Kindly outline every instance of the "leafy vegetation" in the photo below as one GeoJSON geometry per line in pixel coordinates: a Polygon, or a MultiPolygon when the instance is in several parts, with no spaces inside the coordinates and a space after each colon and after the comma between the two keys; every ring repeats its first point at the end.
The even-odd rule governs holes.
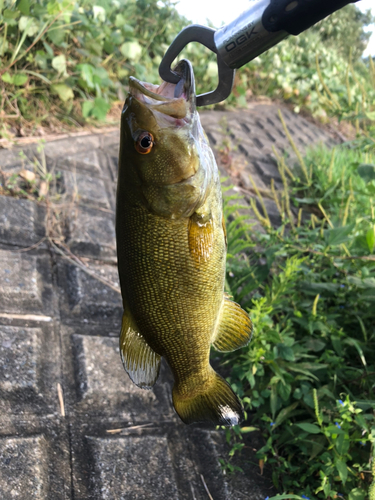
{"type": "MultiPolygon", "coordinates": [[[[272,466],[274,487],[287,495],[296,494],[312,499],[344,497],[353,500],[367,500],[372,479],[371,468],[375,445],[375,366],[373,353],[375,346],[375,326],[373,310],[375,297],[375,183],[374,124],[364,116],[362,120],[367,131],[363,136],[330,151],[322,147],[311,149],[293,170],[287,168],[285,158],[279,158],[279,169],[285,187],[282,194],[271,191],[280,213],[280,227],[272,227],[265,208],[262,214],[252,205],[265,231],[257,232],[241,224],[241,219],[233,217],[236,208],[227,203],[229,257],[227,281],[228,289],[236,301],[249,311],[256,330],[249,346],[239,351],[225,355],[224,360],[231,368],[230,382],[242,399],[246,409],[252,414],[251,425],[261,429],[266,445],[257,453],[260,464],[267,462],[272,466]]],[[[241,432],[239,428],[235,434],[234,450],[242,448],[241,432]]],[[[246,425],[243,432],[255,429],[246,425]]]]}
{"type": "Polygon", "coordinates": [[[0,3],[0,70],[2,93],[0,109],[7,120],[13,120],[19,127],[30,121],[36,124],[49,124],[55,119],[78,125],[89,119],[103,120],[114,102],[124,99],[128,75],[133,74],[142,79],[156,80],[158,65],[170,41],[185,24],[169,1],[145,0],[118,2],[81,0],[77,2],[66,0],[42,0],[38,2],[5,0],[0,3]]]}
{"type": "MultiPolygon", "coordinates": [[[[373,310],[375,297],[375,70],[372,59],[365,63],[359,60],[365,38],[363,25],[374,21],[351,4],[299,37],[291,37],[237,72],[234,91],[228,104],[245,105],[251,95],[266,95],[290,101],[297,112],[304,107],[320,117],[332,116],[352,124],[357,135],[355,140],[331,151],[320,147],[309,151],[297,167],[288,170],[286,158],[278,158],[285,191],[272,194],[280,212],[280,227],[272,227],[265,210],[261,213],[253,206],[265,232],[256,232],[242,223],[233,205],[226,205],[229,249],[227,285],[235,300],[251,313],[255,328],[253,339],[248,347],[223,358],[232,369],[230,380],[252,418],[252,426],[235,429],[232,455],[243,448],[242,435],[260,428],[266,444],[258,453],[259,463],[272,465],[274,485],[287,498],[345,498],[349,500],[375,499],[374,463],[375,419],[374,389],[375,383],[375,327],[373,310]]],[[[112,108],[123,103],[129,74],[154,82],[158,81],[158,66],[166,48],[187,21],[180,17],[169,0],[133,0],[119,3],[106,0],[38,0],[0,0],[0,136],[36,132],[39,126],[78,126],[104,120],[112,108]]],[[[57,181],[47,173],[43,161],[35,167],[38,174],[32,178],[27,171],[2,180],[2,194],[43,199],[57,181]]],[[[215,86],[216,70],[213,56],[201,46],[191,45],[182,54],[193,62],[200,91],[211,90],[215,86]]],[[[228,471],[236,470],[229,460],[225,465],[228,471]]]]}
{"type": "Polygon", "coordinates": [[[355,60],[359,59],[366,47],[371,34],[370,32],[364,32],[363,27],[375,22],[370,12],[364,13],[357,9],[355,5],[350,4],[344,8],[334,12],[329,18],[329,22],[323,20],[313,26],[311,31],[318,33],[324,45],[338,52],[341,57],[348,58],[351,53],[355,60]]]}
{"type": "MultiPolygon", "coordinates": [[[[104,120],[113,107],[113,113],[109,115],[117,119],[126,91],[128,76],[132,75],[155,83],[159,81],[158,66],[165,51],[174,37],[189,22],[178,14],[170,0],[132,0],[117,2],[106,0],[41,0],[34,2],[27,0],[0,0],[0,136],[35,134],[42,125],[51,129],[69,125],[75,127],[104,120]]],[[[371,22],[371,15],[362,15],[355,6],[350,5],[334,15],[329,23],[325,21],[298,37],[291,37],[239,71],[236,78],[234,92],[226,104],[245,105],[250,94],[262,94],[291,100],[298,109],[304,107],[321,116],[326,112],[326,104],[318,97],[325,89],[316,71],[315,53],[319,53],[322,77],[329,81],[339,100],[348,83],[352,88],[352,105],[360,104],[365,80],[360,72],[355,82],[351,69],[353,63],[348,64],[348,46],[353,47],[352,58],[356,64],[366,37],[362,26],[371,22]]],[[[200,92],[211,90],[215,85],[217,72],[213,54],[201,45],[190,44],[182,55],[193,62],[200,92]]]]}

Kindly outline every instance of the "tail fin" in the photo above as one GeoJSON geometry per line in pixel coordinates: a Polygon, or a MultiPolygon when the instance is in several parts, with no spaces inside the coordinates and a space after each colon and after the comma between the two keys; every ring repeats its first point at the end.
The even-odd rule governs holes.
{"type": "Polygon", "coordinates": [[[208,388],[201,392],[190,397],[186,396],[181,397],[174,386],[173,393],[173,402],[176,410],[181,419],[185,424],[189,424],[201,422],[210,422],[216,425],[231,426],[239,424],[244,419],[243,409],[241,403],[228,384],[223,378],[213,371],[212,381],[208,388]]]}

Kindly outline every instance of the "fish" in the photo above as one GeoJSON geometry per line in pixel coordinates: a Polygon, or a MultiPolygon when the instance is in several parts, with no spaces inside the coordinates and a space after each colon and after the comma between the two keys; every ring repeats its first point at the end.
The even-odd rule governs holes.
{"type": "Polygon", "coordinates": [[[121,116],[121,125],[116,208],[116,233],[119,276],[124,309],[120,337],[120,352],[123,365],[130,378],[139,388],[151,389],[158,378],[162,356],[167,361],[174,378],[172,393],[173,406],[184,424],[201,423],[228,426],[240,424],[244,416],[242,404],[229,385],[210,365],[210,348],[225,352],[238,349],[248,344],[252,333],[252,323],[248,314],[224,292],[226,265],[227,242],[219,171],[197,112],[194,74],[190,61],[182,59],[173,70],[181,78],[177,84],[162,82],[159,86],[130,77],[129,90],[121,116]]]}

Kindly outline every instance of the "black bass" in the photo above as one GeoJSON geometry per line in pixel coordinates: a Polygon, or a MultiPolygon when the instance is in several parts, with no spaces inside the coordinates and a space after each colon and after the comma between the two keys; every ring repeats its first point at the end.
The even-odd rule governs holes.
{"type": "Polygon", "coordinates": [[[118,264],[124,311],[120,340],[120,352],[125,369],[134,383],[143,389],[151,388],[157,380],[162,356],[166,359],[174,376],[173,404],[182,421],[188,424],[196,422],[211,422],[217,425],[237,425],[243,418],[242,405],[226,381],[211,368],[209,357],[211,344],[219,351],[231,351],[246,345],[251,337],[252,325],[248,315],[224,293],[226,253],[226,233],[223,215],[219,172],[195,107],[195,88],[193,72],[189,61],[182,60],[174,70],[182,78],[177,85],[166,83],[157,86],[130,78],[129,93],[122,112],[116,221],[118,264]]]}

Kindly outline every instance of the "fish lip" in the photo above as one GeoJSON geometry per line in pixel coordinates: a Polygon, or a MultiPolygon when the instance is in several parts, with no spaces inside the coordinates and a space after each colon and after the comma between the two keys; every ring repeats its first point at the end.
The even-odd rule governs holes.
{"type": "Polygon", "coordinates": [[[129,93],[138,100],[146,104],[151,104],[172,103],[184,98],[188,105],[186,116],[175,125],[184,125],[191,122],[193,116],[196,110],[196,100],[195,81],[194,74],[191,62],[183,58],[172,70],[181,77],[177,84],[172,84],[164,81],[159,85],[155,85],[141,81],[131,76],[129,79],[129,93]],[[173,90],[173,96],[170,95],[173,90]]]}

